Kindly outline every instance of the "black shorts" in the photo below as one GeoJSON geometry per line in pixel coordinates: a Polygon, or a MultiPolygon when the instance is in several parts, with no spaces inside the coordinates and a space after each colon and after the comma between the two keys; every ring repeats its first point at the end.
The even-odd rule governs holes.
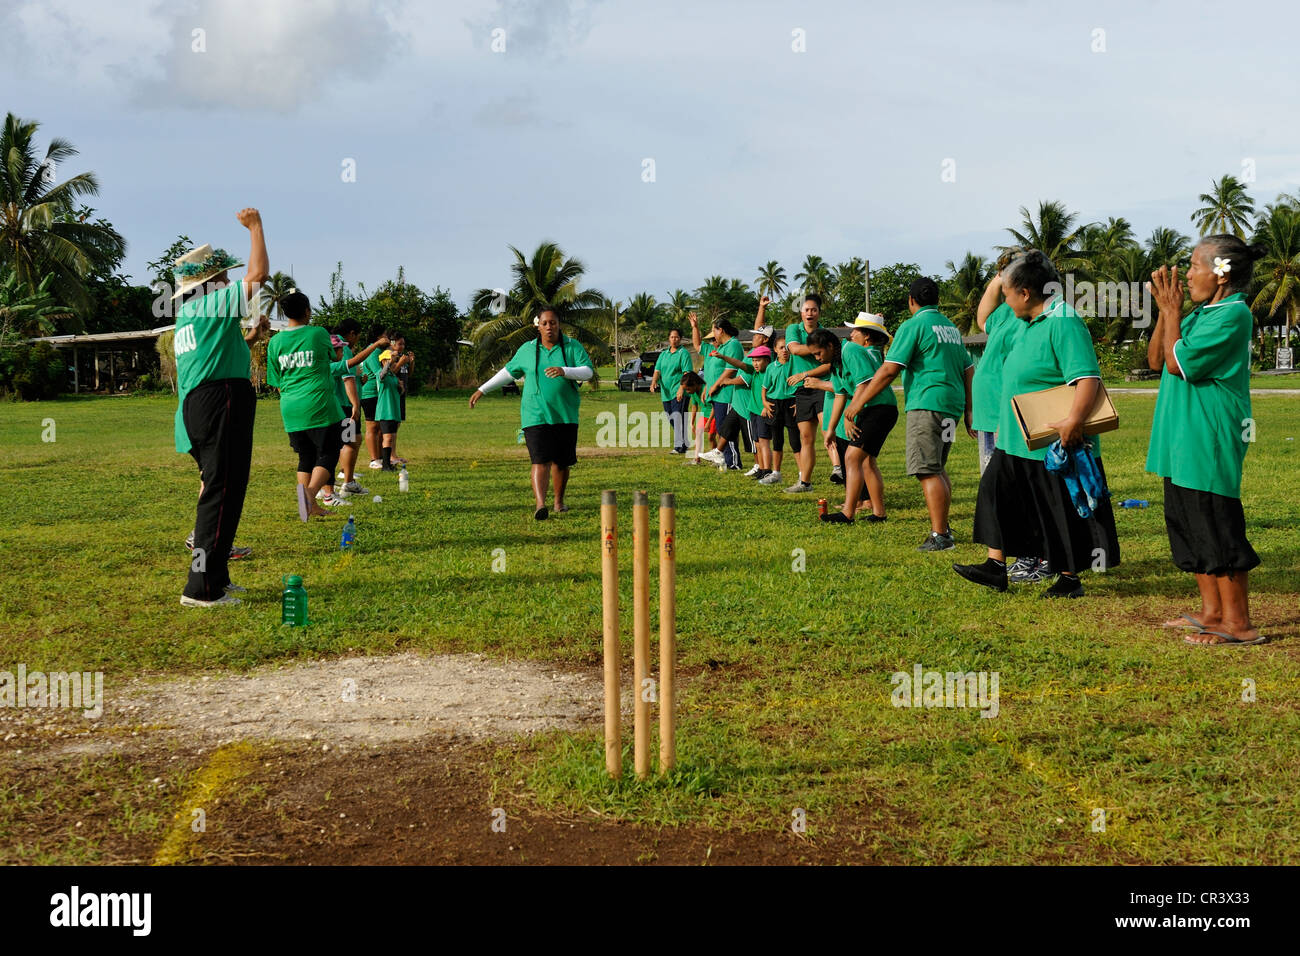
{"type": "Polygon", "coordinates": [[[785,433],[789,433],[792,454],[798,454],[802,446],[798,431],[796,418],[795,399],[792,397],[771,402],[774,408],[773,418],[764,420],[770,421],[772,445],[774,451],[783,452],[785,444],[785,433]]]}
{"type": "Polygon", "coordinates": [[[727,442],[735,442],[745,428],[745,418],[737,412],[734,406],[729,406],[726,416],[717,430],[717,434],[727,442]]]}
{"type": "Polygon", "coordinates": [[[560,423],[529,426],[523,429],[532,464],[552,464],[561,468],[567,468],[576,463],[577,424],[560,423]]]}
{"type": "Polygon", "coordinates": [[[857,438],[848,440],[847,444],[862,449],[870,457],[878,457],[888,435],[897,422],[899,416],[897,406],[881,404],[865,406],[854,421],[859,430],[857,438]]]}
{"type": "Polygon", "coordinates": [[[371,422],[376,421],[377,396],[368,398],[364,397],[361,398],[361,405],[365,420],[371,422]]]}
{"type": "Polygon", "coordinates": [[[324,426],[289,433],[290,445],[298,455],[298,472],[309,473],[318,467],[328,470],[331,476],[338,461],[342,442],[342,430],[341,423],[324,426]]]}
{"type": "Polygon", "coordinates": [[[760,415],[755,414],[751,414],[749,418],[750,430],[753,441],[770,440],[772,430],[771,423],[760,415]]]}
{"type": "Polygon", "coordinates": [[[381,435],[388,435],[397,433],[400,422],[399,420],[381,420],[378,422],[381,435]]]}
{"type": "Polygon", "coordinates": [[[824,393],[820,390],[816,390],[806,387],[800,387],[796,392],[793,400],[795,411],[795,420],[799,423],[817,420],[818,415],[822,413],[824,402],[824,393]]]}
{"type": "Polygon", "coordinates": [[[1166,525],[1174,564],[1185,572],[1220,576],[1251,570],[1260,564],[1260,558],[1246,538],[1244,514],[1240,499],[1184,488],[1164,479],[1164,506],[1166,525]]]}

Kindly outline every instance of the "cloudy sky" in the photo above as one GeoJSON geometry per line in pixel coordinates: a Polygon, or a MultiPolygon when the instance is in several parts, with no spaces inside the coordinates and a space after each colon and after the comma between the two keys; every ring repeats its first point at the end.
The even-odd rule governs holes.
{"type": "Polygon", "coordinates": [[[695,287],[714,272],[753,281],[760,264],[776,258],[792,275],[807,252],[835,262],[857,255],[880,265],[904,260],[941,273],[945,261],[1004,242],[1021,206],[1058,198],[1090,220],[1126,215],[1143,238],[1160,224],[1188,231],[1197,195],[1224,173],[1253,178],[1252,193],[1260,203],[1300,185],[1300,130],[1294,104],[1300,81],[1294,0],[1243,5],[1193,2],[830,2],[567,0],[167,0],[0,0],[0,80],[5,110],[42,123],[38,138],[66,137],[81,151],[64,172],[96,171],[103,187],[95,206],[129,239],[126,271],[137,277],[179,233],[246,255],[247,241],[233,214],[247,204],[263,210],[272,267],[290,272],[314,299],[340,259],[347,279],[373,286],[404,266],[411,281],[450,288],[463,308],[473,290],[508,283],[509,244],[527,250],[550,238],[588,265],[588,282],[617,298],[695,287]]]}

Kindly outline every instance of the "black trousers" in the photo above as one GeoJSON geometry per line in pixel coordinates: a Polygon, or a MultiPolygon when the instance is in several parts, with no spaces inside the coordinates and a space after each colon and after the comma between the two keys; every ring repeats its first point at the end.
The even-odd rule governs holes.
{"type": "Polygon", "coordinates": [[[229,582],[228,559],[242,513],[250,472],[256,397],[249,379],[226,379],[204,383],[188,393],[183,406],[183,420],[192,445],[191,453],[199,466],[204,486],[198,502],[193,555],[184,595],[201,600],[219,600],[229,582]]]}

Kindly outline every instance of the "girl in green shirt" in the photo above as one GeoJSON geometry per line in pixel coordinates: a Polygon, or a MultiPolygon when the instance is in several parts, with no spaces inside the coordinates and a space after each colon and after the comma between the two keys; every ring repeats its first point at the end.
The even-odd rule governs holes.
{"type": "Polygon", "coordinates": [[[1223,646],[1261,643],[1265,640],[1251,623],[1248,601],[1248,573],[1261,562],[1245,535],[1245,519],[1240,497],[1243,459],[1249,446],[1251,337],[1255,320],[1243,297],[1251,282],[1253,264],[1266,251],[1227,233],[1204,237],[1193,251],[1185,280],[1195,309],[1183,318],[1184,286],[1177,271],[1163,267],[1152,275],[1152,287],[1160,314],[1147,351],[1150,368],[1163,370],[1154,414],[1146,469],[1164,477],[1166,523],[1174,564],[1195,576],[1202,601],[1198,618],[1186,614],[1164,624],[1168,627],[1189,627],[1197,631],[1183,640],[1195,646],[1223,646]]]}

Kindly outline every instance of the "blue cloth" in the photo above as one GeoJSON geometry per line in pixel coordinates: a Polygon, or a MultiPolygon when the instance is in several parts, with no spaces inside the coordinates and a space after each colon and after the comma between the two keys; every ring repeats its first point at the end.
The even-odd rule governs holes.
{"type": "Polygon", "coordinates": [[[1091,443],[1085,442],[1072,452],[1066,452],[1059,439],[1047,449],[1044,461],[1046,469],[1050,472],[1058,474],[1064,479],[1072,501],[1080,517],[1089,518],[1099,502],[1109,498],[1110,494],[1093,453],[1091,443]]]}

